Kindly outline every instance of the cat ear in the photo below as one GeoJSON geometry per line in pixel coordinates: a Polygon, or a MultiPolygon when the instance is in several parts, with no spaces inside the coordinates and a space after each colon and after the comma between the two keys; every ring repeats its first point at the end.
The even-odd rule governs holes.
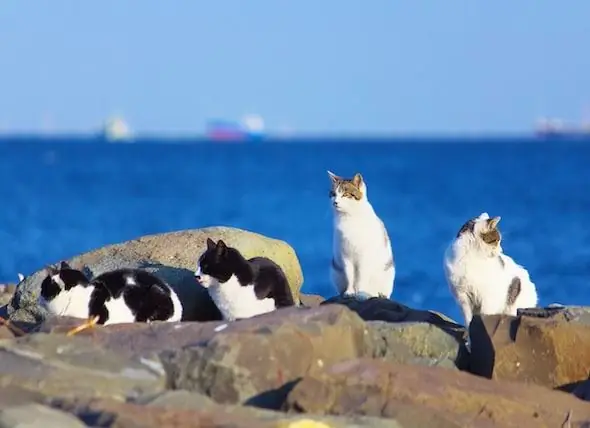
{"type": "Polygon", "coordinates": [[[329,177],[332,182],[332,183],[336,183],[341,178],[332,172],[328,170],[327,173],[329,177]]]}
{"type": "Polygon", "coordinates": [[[487,220],[488,226],[491,229],[496,229],[497,225],[501,219],[501,217],[500,216],[497,216],[490,218],[487,220]]]}
{"type": "Polygon", "coordinates": [[[216,248],[216,244],[215,243],[212,239],[208,237],[206,242],[207,244],[207,250],[210,250],[216,248]]]}
{"type": "Polygon", "coordinates": [[[70,265],[65,261],[61,261],[59,265],[59,269],[61,270],[66,269],[72,269],[70,265]]]}
{"type": "Polygon", "coordinates": [[[220,255],[224,254],[227,249],[227,247],[223,240],[220,239],[217,243],[217,251],[220,255]]]}
{"type": "Polygon", "coordinates": [[[50,265],[46,265],[44,268],[44,272],[49,276],[52,276],[58,273],[57,269],[50,265]]]}
{"type": "Polygon", "coordinates": [[[361,187],[364,183],[364,181],[362,176],[360,173],[356,173],[353,178],[352,181],[352,182],[357,188],[361,188],[361,187]]]}

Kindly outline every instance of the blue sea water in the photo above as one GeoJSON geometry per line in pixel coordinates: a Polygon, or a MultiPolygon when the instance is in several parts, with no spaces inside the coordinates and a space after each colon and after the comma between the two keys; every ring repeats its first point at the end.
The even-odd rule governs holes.
{"type": "Polygon", "coordinates": [[[590,304],[590,144],[581,142],[469,141],[373,142],[369,141],[238,144],[185,144],[155,141],[119,144],[50,140],[31,142],[25,140],[0,143],[0,282],[14,282],[18,272],[31,273],[44,265],[104,245],[128,240],[142,235],[215,225],[235,226],[285,240],[296,249],[305,275],[304,291],[329,296],[333,293],[327,277],[331,254],[331,213],[328,196],[328,169],[345,176],[361,171],[367,183],[369,199],[388,227],[398,268],[393,298],[411,306],[442,311],[461,321],[460,313],[448,291],[442,268],[443,251],[465,221],[483,211],[500,216],[505,251],[528,268],[540,294],[541,303],[590,304]]]}

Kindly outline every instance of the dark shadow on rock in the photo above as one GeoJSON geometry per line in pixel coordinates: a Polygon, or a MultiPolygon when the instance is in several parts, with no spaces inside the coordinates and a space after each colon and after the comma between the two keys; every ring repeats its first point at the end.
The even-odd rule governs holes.
{"type": "Polygon", "coordinates": [[[321,305],[330,304],[339,304],[347,307],[358,314],[364,321],[382,321],[394,323],[403,322],[421,322],[431,324],[437,327],[458,340],[463,340],[466,335],[464,326],[449,320],[431,311],[414,309],[400,303],[387,298],[374,297],[364,300],[357,299],[353,296],[336,296],[322,302],[321,305]]]}
{"type": "Polygon", "coordinates": [[[0,308],[0,317],[5,318],[3,319],[8,319],[8,304],[1,307],[0,308]]]}
{"type": "Polygon", "coordinates": [[[414,309],[400,303],[384,297],[377,297],[359,298],[356,296],[346,296],[342,295],[329,298],[319,305],[333,304],[337,304],[345,306],[359,315],[365,321],[381,321],[391,323],[400,323],[409,322],[426,323],[436,327],[453,338],[459,345],[459,352],[454,362],[456,367],[462,370],[466,370],[469,366],[470,355],[465,345],[467,334],[465,327],[448,319],[432,311],[414,309]]]}
{"type": "Polygon", "coordinates": [[[196,282],[194,276],[194,272],[188,269],[175,267],[149,261],[141,261],[140,267],[154,273],[168,283],[178,295],[183,305],[183,316],[182,321],[196,321],[200,322],[215,321],[220,321],[223,319],[219,310],[211,298],[207,290],[196,282]]]}
{"type": "Polygon", "coordinates": [[[550,318],[556,315],[567,312],[567,307],[536,307],[534,308],[525,308],[517,309],[517,317],[526,316],[526,317],[545,318],[550,318]]]}
{"type": "Polygon", "coordinates": [[[564,392],[572,394],[578,398],[585,401],[590,401],[590,377],[589,379],[565,384],[555,388],[554,389],[564,392]]]}
{"type": "Polygon", "coordinates": [[[244,405],[271,410],[280,410],[284,407],[288,395],[295,386],[301,379],[297,379],[286,383],[278,388],[266,391],[252,397],[245,402],[244,405]]]}
{"type": "MultiPolygon", "coordinates": [[[[493,343],[487,328],[480,315],[474,315],[469,326],[469,334],[471,346],[471,351],[469,369],[471,373],[482,377],[491,378],[493,373],[495,361],[495,352],[493,343]]],[[[511,332],[512,335],[512,327],[511,332]]]]}

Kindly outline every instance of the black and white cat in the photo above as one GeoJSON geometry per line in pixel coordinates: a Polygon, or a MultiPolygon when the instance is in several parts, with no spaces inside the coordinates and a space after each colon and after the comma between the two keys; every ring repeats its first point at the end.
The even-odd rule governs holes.
{"type": "Polygon", "coordinates": [[[224,319],[228,321],[246,318],[273,311],[278,308],[291,306],[295,304],[286,276],[281,267],[271,260],[263,257],[256,257],[246,260],[237,249],[227,246],[221,239],[216,243],[207,237],[207,250],[199,257],[195,277],[200,284],[207,289],[212,299],[220,311],[224,319]]]}
{"type": "Polygon", "coordinates": [[[119,269],[103,273],[90,281],[83,272],[72,268],[68,263],[62,261],[57,267],[49,266],[45,268],[46,276],[41,285],[39,304],[47,308],[51,314],[89,319],[85,327],[95,324],[107,324],[134,322],[167,321],[173,322],[181,320],[183,309],[178,297],[168,284],[153,274],[140,269],[119,269]]]}

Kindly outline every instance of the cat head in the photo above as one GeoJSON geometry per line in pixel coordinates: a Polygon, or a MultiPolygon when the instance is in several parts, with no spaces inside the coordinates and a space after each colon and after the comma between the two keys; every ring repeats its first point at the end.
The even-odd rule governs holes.
{"type": "Polygon", "coordinates": [[[340,213],[350,213],[362,206],[367,200],[367,187],[361,174],[357,172],[352,179],[347,179],[336,175],[330,171],[327,171],[331,182],[331,188],[329,194],[334,211],[340,213]]]}
{"type": "Polygon", "coordinates": [[[56,297],[63,291],[67,291],[78,285],[85,285],[90,282],[83,272],[72,268],[67,262],[62,261],[56,266],[47,266],[43,269],[46,275],[42,282],[40,296],[48,302],[52,300],[56,297]]]}
{"type": "Polygon", "coordinates": [[[490,217],[486,211],[477,217],[471,219],[464,224],[459,231],[456,237],[456,240],[473,249],[494,255],[502,252],[501,245],[502,236],[498,228],[498,224],[501,218],[500,216],[490,217]]]}
{"type": "Polygon", "coordinates": [[[227,282],[231,278],[235,271],[235,254],[237,250],[227,246],[223,240],[218,240],[216,244],[212,239],[207,238],[207,248],[199,258],[197,265],[197,269],[194,275],[196,279],[203,287],[208,288],[212,286],[227,282]]]}

